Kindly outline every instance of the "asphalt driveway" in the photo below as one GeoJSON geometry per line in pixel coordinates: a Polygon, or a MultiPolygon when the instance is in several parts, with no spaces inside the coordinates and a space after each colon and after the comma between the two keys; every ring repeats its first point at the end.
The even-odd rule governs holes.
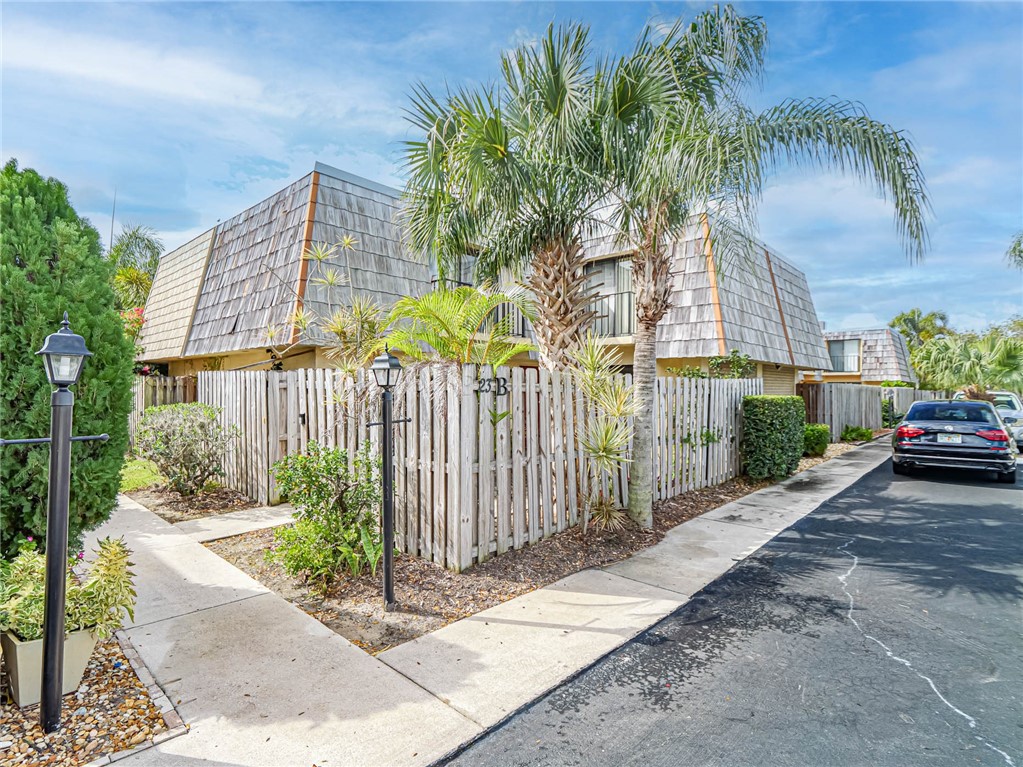
{"type": "MultiPolygon", "coordinates": [[[[786,531],[700,593],[678,611],[567,684],[561,686],[451,760],[458,765],[811,765],[820,766],[1003,765],[1023,767],[1023,486],[1000,485],[974,474],[932,473],[911,478],[892,476],[890,461],[786,531]]],[[[522,663],[543,663],[532,656],[522,663]]]]}

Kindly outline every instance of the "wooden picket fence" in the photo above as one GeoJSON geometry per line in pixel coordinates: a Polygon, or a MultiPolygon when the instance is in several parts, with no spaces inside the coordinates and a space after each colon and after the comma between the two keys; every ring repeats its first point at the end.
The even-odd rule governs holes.
{"type": "Polygon", "coordinates": [[[197,379],[193,376],[136,376],[133,386],[133,405],[129,415],[129,436],[131,444],[134,445],[134,435],[146,408],[162,405],[195,402],[197,395],[197,379]]]}
{"type": "Polygon", "coordinates": [[[832,443],[840,441],[843,429],[847,426],[857,426],[877,430],[882,428],[882,400],[886,399],[893,402],[896,412],[904,413],[914,401],[940,398],[944,393],[926,390],[837,383],[804,383],[797,386],[797,393],[804,398],[807,423],[820,423],[829,425],[832,443]]]}
{"type": "MultiPolygon", "coordinates": [[[[581,508],[593,488],[576,432],[590,415],[583,397],[569,376],[528,368],[477,369],[473,366],[422,366],[406,370],[395,394],[395,419],[405,421],[394,426],[396,538],[399,549],[457,570],[579,524],[581,508]]],[[[224,484],[266,504],[280,501],[270,468],[285,455],[305,451],[310,441],[347,448],[350,457],[367,441],[379,452],[379,389],[365,372],[353,378],[332,370],[309,369],[289,371],[223,371],[198,373],[198,400],[219,408],[221,423],[238,427],[241,433],[226,457],[224,484]]],[[[725,481],[738,474],[742,396],[762,392],[762,381],[671,379],[658,379],[655,424],[655,497],[662,499],[725,481]]],[[[602,487],[622,506],[627,505],[628,463],[602,487]]]]}

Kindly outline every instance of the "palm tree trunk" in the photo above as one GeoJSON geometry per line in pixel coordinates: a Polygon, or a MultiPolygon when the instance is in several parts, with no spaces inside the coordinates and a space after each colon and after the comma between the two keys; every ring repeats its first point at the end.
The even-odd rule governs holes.
{"type": "Polygon", "coordinates": [[[591,294],[584,270],[583,252],[579,242],[574,240],[568,243],[556,242],[549,247],[535,252],[531,264],[531,270],[526,282],[534,296],[536,304],[536,316],[533,323],[541,364],[548,370],[563,370],[572,366],[572,352],[578,348],[594,317],[591,307],[591,294]]]}
{"type": "Polygon", "coordinates": [[[633,443],[629,479],[629,516],[641,527],[651,529],[653,522],[652,511],[653,489],[653,421],[655,405],[656,365],[656,325],[651,326],[646,323],[637,323],[634,335],[633,396],[637,407],[633,422],[633,443]]]}

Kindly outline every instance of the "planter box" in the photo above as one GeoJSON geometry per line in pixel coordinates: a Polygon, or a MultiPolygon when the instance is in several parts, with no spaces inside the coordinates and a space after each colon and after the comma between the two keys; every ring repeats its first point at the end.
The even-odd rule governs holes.
{"type": "MultiPolygon", "coordinates": [[[[43,650],[43,640],[22,641],[9,632],[4,632],[0,638],[7,669],[10,689],[16,704],[21,708],[39,703],[42,680],[43,650]]],[[[65,638],[63,672],[63,694],[74,692],[80,684],[88,662],[98,640],[90,630],[72,632],[65,638]]]]}

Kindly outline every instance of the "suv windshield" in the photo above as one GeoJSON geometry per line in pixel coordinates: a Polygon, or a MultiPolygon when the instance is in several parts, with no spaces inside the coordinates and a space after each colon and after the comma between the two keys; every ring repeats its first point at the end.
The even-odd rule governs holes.
{"type": "Polygon", "coordinates": [[[904,419],[908,421],[947,421],[976,422],[994,425],[998,424],[997,417],[989,405],[985,403],[964,401],[951,403],[938,403],[930,402],[913,404],[904,419]]]}
{"type": "Polygon", "coordinates": [[[1015,410],[1020,409],[1020,404],[1013,395],[1007,394],[1002,395],[994,395],[994,404],[996,408],[1015,410]]]}

